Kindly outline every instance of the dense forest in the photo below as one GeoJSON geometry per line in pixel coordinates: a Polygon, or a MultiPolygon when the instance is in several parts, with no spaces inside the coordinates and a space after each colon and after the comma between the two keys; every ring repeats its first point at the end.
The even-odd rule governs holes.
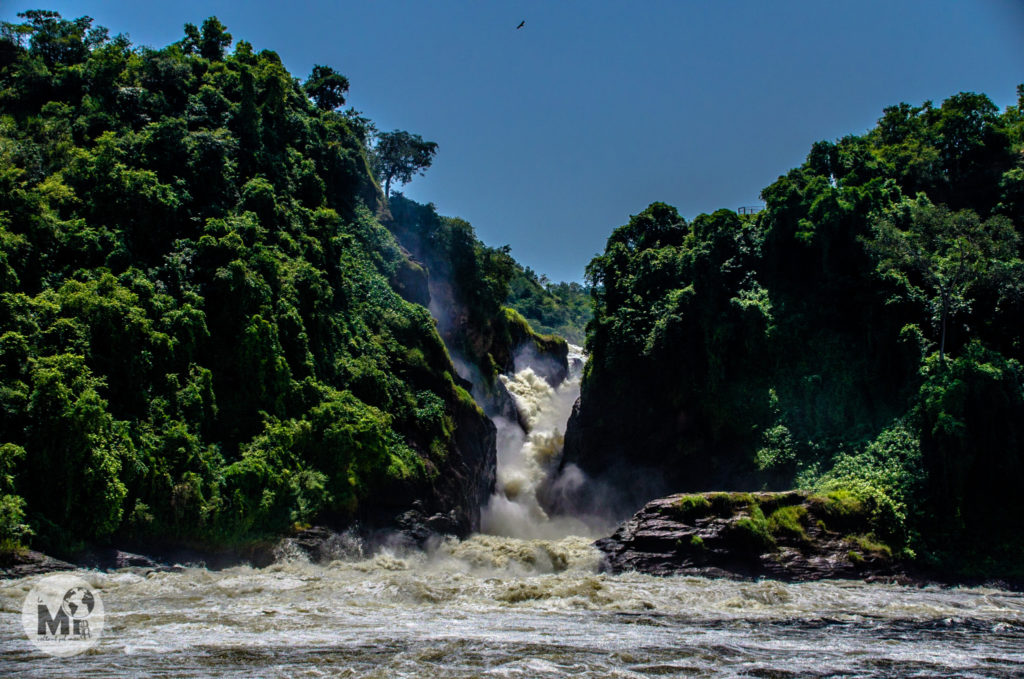
{"type": "Polygon", "coordinates": [[[510,293],[507,304],[523,315],[538,332],[557,335],[577,345],[583,345],[586,337],[586,327],[593,316],[589,288],[576,282],[552,282],[543,275],[539,276],[530,268],[517,267],[510,283],[510,293]]]}
{"type": "Polygon", "coordinates": [[[1019,523],[1024,502],[1024,268],[1021,263],[1024,222],[1024,86],[1018,104],[1001,113],[986,96],[962,92],[936,104],[891,106],[867,134],[814,144],[805,162],[762,191],[765,209],[754,216],[723,210],[686,220],[667,204],[654,203],[612,233],[605,249],[586,269],[594,304],[582,398],[567,432],[567,459],[630,488],[634,505],[661,491],[804,487],[838,494],[872,511],[877,536],[898,551],[947,568],[1020,571],[1024,549],[1019,523]]]}
{"type": "Polygon", "coordinates": [[[417,205],[385,193],[427,167],[437,146],[405,132],[378,133],[369,119],[344,106],[349,81],[329,67],[317,66],[304,83],[288,74],[276,53],[234,39],[216,18],[186,27],[181,41],[159,49],[137,47],[86,18],[67,20],[53,12],[33,11],[0,32],[0,539],[7,550],[24,543],[59,555],[102,540],[174,540],[202,544],[235,544],[318,520],[341,524],[379,512],[394,514],[419,499],[427,512],[452,512],[452,532],[471,531],[494,481],[494,427],[471,397],[428,310],[430,285],[445,277],[449,303],[465,311],[465,321],[445,331],[454,348],[467,348],[492,387],[497,370],[508,369],[516,341],[565,355],[565,341],[537,336],[520,316],[504,306],[517,265],[505,250],[484,247],[466,222],[439,218],[430,206],[417,205]],[[441,226],[420,244],[417,262],[395,235],[408,236],[404,214],[420,210],[441,226]]]}
{"type": "Polygon", "coordinates": [[[565,458],[595,478],[573,508],[612,507],[611,488],[632,508],[662,492],[807,488],[872,517],[873,538],[897,554],[958,572],[1021,573],[1024,477],[1024,85],[1017,105],[1000,112],[985,95],[962,93],[935,104],[893,106],[868,133],[813,145],[805,162],[762,191],[765,209],[756,215],[723,210],[686,220],[671,206],[656,202],[614,231],[580,283],[554,283],[516,262],[507,248],[481,244],[470,224],[392,191],[429,167],[438,145],[404,131],[383,132],[344,103],[350,83],[333,68],[318,65],[303,82],[288,73],[277,54],[234,39],[215,17],[185,28],[182,40],[162,48],[137,47],[82,18],[36,10],[0,27],[0,553],[27,545],[59,555],[110,540],[234,546],[320,521],[338,526],[416,510],[450,517],[443,530],[464,535],[478,527],[479,510],[495,483],[495,428],[488,415],[517,416],[501,380],[525,355],[553,385],[565,376],[567,341],[586,344],[590,357],[566,438],[565,458]]]}

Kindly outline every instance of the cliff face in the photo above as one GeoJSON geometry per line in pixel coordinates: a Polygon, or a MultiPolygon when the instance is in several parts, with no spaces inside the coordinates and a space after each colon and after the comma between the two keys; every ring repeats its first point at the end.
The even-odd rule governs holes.
{"type": "Polygon", "coordinates": [[[477,239],[471,225],[463,220],[439,216],[431,205],[421,205],[398,194],[391,197],[384,223],[401,245],[417,274],[406,274],[401,287],[419,303],[429,308],[461,378],[472,385],[473,396],[489,416],[499,415],[515,420],[514,404],[497,377],[528,365],[554,386],[562,382],[568,374],[566,341],[560,337],[537,334],[518,312],[504,306],[516,265],[506,249],[487,247],[477,239]]]}
{"type": "Polygon", "coordinates": [[[795,491],[776,493],[708,493],[670,496],[649,502],[611,536],[595,543],[606,556],[606,567],[613,572],[633,570],[656,575],[696,575],[718,577],[768,577],[787,580],[895,576],[900,572],[890,547],[873,535],[869,513],[853,499],[841,495],[815,496],[795,491]]]}
{"type": "Polygon", "coordinates": [[[418,204],[399,195],[393,196],[384,222],[400,244],[407,263],[395,280],[396,288],[409,300],[428,307],[451,357],[457,384],[470,392],[479,409],[463,403],[456,414],[455,451],[426,495],[421,492],[416,508],[401,515],[399,524],[415,540],[430,532],[447,532],[461,535],[479,528],[480,509],[493,492],[496,472],[495,427],[490,419],[480,420],[479,414],[520,422],[520,415],[510,394],[498,376],[529,366],[555,387],[568,377],[568,346],[564,338],[537,334],[520,314],[504,305],[509,270],[501,264],[508,255],[479,243],[467,222],[439,217],[432,207],[418,204]]]}

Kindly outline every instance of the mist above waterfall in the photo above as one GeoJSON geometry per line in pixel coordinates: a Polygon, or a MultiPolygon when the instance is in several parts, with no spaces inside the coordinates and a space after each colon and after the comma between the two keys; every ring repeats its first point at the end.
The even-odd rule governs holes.
{"type": "MultiPolygon", "coordinates": [[[[570,345],[570,377],[555,388],[541,375],[546,372],[541,366],[530,365],[512,374],[499,377],[514,401],[519,415],[519,422],[502,417],[493,417],[497,430],[497,478],[495,492],[482,512],[481,522],[484,533],[523,538],[554,538],[569,535],[595,535],[607,527],[594,517],[564,516],[550,516],[543,506],[542,497],[558,491],[560,485],[570,484],[576,487],[587,482],[582,472],[572,464],[558,473],[564,441],[565,426],[579,393],[583,361],[582,349],[570,345]]],[[[521,354],[518,358],[531,358],[521,354]]]]}

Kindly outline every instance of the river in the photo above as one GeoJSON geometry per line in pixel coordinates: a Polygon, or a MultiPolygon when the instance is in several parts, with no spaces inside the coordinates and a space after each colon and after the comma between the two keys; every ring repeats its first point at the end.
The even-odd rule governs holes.
{"type": "Polygon", "coordinates": [[[342,559],[318,566],[294,557],[263,569],[240,567],[220,571],[192,568],[177,573],[79,572],[103,598],[107,622],[99,644],[83,655],[62,659],[42,655],[25,640],[19,613],[33,579],[0,582],[0,675],[7,677],[170,676],[267,677],[641,677],[652,676],[745,677],[908,676],[1018,677],[1024,675],[1024,595],[983,588],[917,588],[843,581],[791,584],[597,573],[598,556],[583,537],[553,541],[477,536],[466,541],[446,543],[429,552],[342,559]]]}
{"type": "Polygon", "coordinates": [[[593,520],[548,517],[537,500],[558,460],[564,423],[578,387],[578,375],[554,390],[528,369],[504,380],[530,429],[526,434],[511,422],[499,422],[498,485],[482,516],[488,534],[438,543],[426,551],[364,553],[356,537],[341,536],[333,560],[315,565],[285,545],[276,564],[262,569],[239,567],[218,571],[193,567],[174,572],[121,571],[76,573],[102,598],[106,621],[98,644],[84,654],[63,659],[42,655],[26,638],[20,612],[36,578],[0,581],[0,677],[129,677],[133,676],[262,677],[718,677],[1024,677],[1024,594],[981,588],[921,588],[842,581],[790,583],[600,573],[600,555],[590,544],[601,530],[593,520]]]}

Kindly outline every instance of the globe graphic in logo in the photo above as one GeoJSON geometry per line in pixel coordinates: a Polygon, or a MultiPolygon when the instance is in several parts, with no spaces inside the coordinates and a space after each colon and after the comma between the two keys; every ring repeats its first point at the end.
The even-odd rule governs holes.
{"type": "Polygon", "coordinates": [[[39,651],[55,657],[70,657],[84,652],[96,645],[103,633],[105,618],[104,602],[100,591],[93,589],[90,583],[80,577],[67,573],[60,573],[35,579],[23,602],[22,611],[22,624],[26,637],[39,651]]]}
{"type": "Polygon", "coordinates": [[[83,587],[73,587],[65,593],[61,606],[62,610],[69,615],[70,619],[81,620],[87,618],[92,612],[95,602],[92,592],[88,589],[83,587]]]}

